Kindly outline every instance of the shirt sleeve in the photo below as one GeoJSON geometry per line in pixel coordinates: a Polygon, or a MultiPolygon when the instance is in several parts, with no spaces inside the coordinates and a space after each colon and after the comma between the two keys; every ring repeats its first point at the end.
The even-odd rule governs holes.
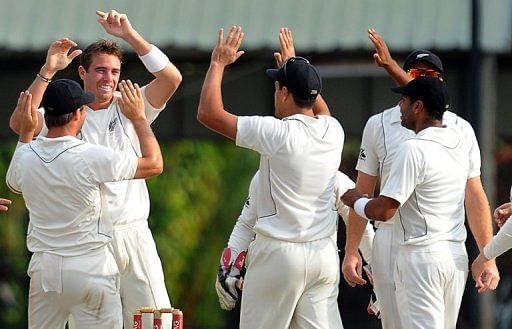
{"type": "Polygon", "coordinates": [[[512,220],[508,219],[503,226],[488,244],[484,247],[483,251],[484,255],[487,259],[492,259],[497,257],[512,248],[512,220]]]}
{"type": "Polygon", "coordinates": [[[257,179],[258,171],[252,179],[249,188],[249,194],[235,225],[229,240],[228,245],[232,249],[233,254],[237,255],[241,252],[247,250],[254,237],[254,233],[253,229],[257,220],[257,216],[255,199],[257,184],[257,179]]]}
{"type": "Polygon", "coordinates": [[[242,116],[238,118],[237,125],[236,145],[239,146],[254,150],[265,156],[271,155],[282,146],[287,137],[288,123],[282,120],[266,116],[242,116]]]}
{"type": "Polygon", "coordinates": [[[151,105],[146,96],[146,91],[147,85],[141,88],[141,90],[144,102],[145,107],[145,111],[146,117],[148,121],[150,124],[154,121],[155,121],[158,116],[163,110],[166,106],[166,104],[160,108],[156,108],[151,105]]]}
{"type": "Polygon", "coordinates": [[[469,146],[469,162],[470,160],[469,166],[468,179],[480,176],[481,174],[481,155],[480,150],[476,136],[473,127],[466,121],[464,119],[461,125],[465,136],[466,141],[469,146]]]}
{"type": "Polygon", "coordinates": [[[356,169],[357,170],[372,176],[379,176],[379,161],[376,144],[376,141],[382,139],[382,126],[380,121],[383,114],[381,113],[378,115],[372,116],[367,122],[363,131],[362,139],[356,169]]]}
{"type": "Polygon", "coordinates": [[[424,178],[424,171],[427,166],[423,164],[424,158],[418,147],[414,145],[414,140],[409,140],[405,142],[403,147],[397,155],[396,159],[392,164],[390,172],[390,178],[383,187],[380,195],[391,198],[397,201],[402,205],[405,203],[416,187],[424,178]]]}
{"type": "Polygon", "coordinates": [[[84,159],[88,164],[91,175],[96,183],[110,182],[133,179],[137,170],[138,158],[133,152],[122,152],[97,145],[91,145],[87,152],[83,152],[84,159]]]}
{"type": "Polygon", "coordinates": [[[20,155],[23,151],[21,146],[15,150],[7,171],[6,176],[6,183],[11,191],[17,194],[22,194],[22,184],[20,180],[20,170],[19,166],[20,162],[20,155]]]}

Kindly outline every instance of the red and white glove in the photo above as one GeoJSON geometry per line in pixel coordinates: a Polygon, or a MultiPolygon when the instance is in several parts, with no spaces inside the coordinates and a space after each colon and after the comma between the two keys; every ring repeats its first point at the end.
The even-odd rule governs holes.
{"type": "Polygon", "coordinates": [[[243,268],[246,255],[246,251],[243,251],[238,254],[232,252],[231,248],[225,247],[221,256],[219,269],[215,286],[221,308],[225,310],[232,310],[235,306],[240,296],[243,285],[242,268],[243,268]]]}

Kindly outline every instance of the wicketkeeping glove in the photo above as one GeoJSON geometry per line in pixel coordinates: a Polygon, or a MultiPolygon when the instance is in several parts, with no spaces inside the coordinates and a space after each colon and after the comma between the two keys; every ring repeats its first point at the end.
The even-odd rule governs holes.
{"type": "Polygon", "coordinates": [[[228,246],[224,250],[221,257],[219,269],[215,286],[221,308],[225,310],[232,310],[235,306],[240,296],[243,285],[243,279],[241,275],[241,271],[245,260],[246,252],[244,251],[237,255],[232,255],[231,250],[228,246]],[[233,262],[232,259],[236,259],[233,262]]]}

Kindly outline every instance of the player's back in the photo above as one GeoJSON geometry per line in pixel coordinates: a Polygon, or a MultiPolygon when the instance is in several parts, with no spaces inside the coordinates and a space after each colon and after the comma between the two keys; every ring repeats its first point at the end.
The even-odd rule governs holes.
{"type": "Polygon", "coordinates": [[[63,256],[79,255],[103,245],[110,239],[112,225],[101,196],[103,182],[133,178],[137,165],[137,157],[123,153],[113,151],[101,146],[88,144],[70,136],[55,138],[38,137],[35,141],[22,147],[15,152],[8,174],[9,185],[23,194],[30,218],[27,240],[27,245],[30,251],[50,251],[63,256]]]}
{"type": "Polygon", "coordinates": [[[298,242],[309,241],[330,236],[335,228],[336,213],[332,197],[334,186],[335,176],[340,164],[344,138],[344,134],[340,124],[334,118],[327,116],[312,117],[301,115],[295,115],[278,121],[285,133],[281,135],[282,143],[267,155],[262,153],[260,168],[258,202],[258,221],[255,227],[255,232],[279,239],[298,242]]]}

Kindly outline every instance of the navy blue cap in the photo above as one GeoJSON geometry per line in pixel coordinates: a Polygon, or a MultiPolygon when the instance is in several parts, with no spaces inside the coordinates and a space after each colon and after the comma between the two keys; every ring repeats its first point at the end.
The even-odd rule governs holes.
{"type": "Polygon", "coordinates": [[[322,85],[322,80],[318,71],[307,59],[300,57],[292,57],[287,60],[281,68],[277,69],[267,69],[266,74],[275,81],[278,81],[281,85],[286,86],[291,93],[303,100],[314,100],[321,93],[322,85]]]}
{"type": "Polygon", "coordinates": [[[417,50],[410,53],[405,59],[403,67],[405,70],[409,69],[412,64],[419,62],[425,62],[431,65],[437,72],[443,73],[443,66],[442,62],[438,56],[431,52],[426,50],[417,50]]]}
{"type": "Polygon", "coordinates": [[[93,102],[95,98],[94,94],[90,92],[84,92],[80,84],[75,81],[68,79],[59,79],[50,83],[43,96],[42,105],[45,110],[45,114],[57,116],[71,113],[82,107],[82,106],[93,102]]]}
{"type": "Polygon", "coordinates": [[[447,89],[444,83],[439,79],[435,77],[422,76],[410,81],[407,85],[399,87],[392,88],[393,92],[408,96],[411,96],[423,102],[428,110],[432,113],[436,113],[443,114],[449,107],[449,98],[447,89]]]}

